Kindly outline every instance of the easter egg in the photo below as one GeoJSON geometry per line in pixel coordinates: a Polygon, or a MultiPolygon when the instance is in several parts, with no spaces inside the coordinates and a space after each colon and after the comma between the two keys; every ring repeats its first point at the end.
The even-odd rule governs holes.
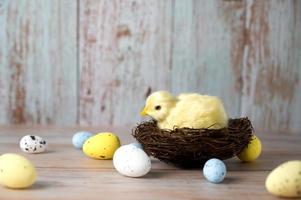
{"type": "Polygon", "coordinates": [[[0,184],[9,188],[13,188],[18,189],[30,187],[35,181],[36,179],[36,172],[35,168],[31,162],[24,157],[16,154],[12,154],[8,153],[9,154],[4,154],[0,156],[0,184]]]}
{"type": "Polygon", "coordinates": [[[47,147],[47,144],[45,140],[41,137],[34,135],[27,135],[23,137],[22,138],[19,144],[22,151],[28,153],[40,153],[45,151],[47,147]]]}
{"type": "Polygon", "coordinates": [[[112,133],[106,132],[102,133],[99,133],[87,139],[83,146],[83,152],[88,156],[95,159],[112,159],[115,151],[120,147],[120,142],[118,137],[112,133]]]}
{"type": "Polygon", "coordinates": [[[262,148],[261,142],[260,142],[259,138],[254,135],[253,135],[250,142],[237,156],[240,160],[246,162],[250,162],[255,160],[260,156],[262,148]]]}
{"type": "Polygon", "coordinates": [[[275,168],[268,176],[265,183],[266,189],[272,194],[277,196],[288,197],[301,197],[301,160],[296,160],[292,161],[289,161],[282,164],[275,168]]]}
{"type": "Polygon", "coordinates": [[[83,131],[82,132],[78,132],[73,135],[72,140],[72,144],[73,144],[75,148],[80,149],[82,149],[83,145],[87,139],[91,137],[93,134],[89,132],[83,131]]]}
{"type": "Polygon", "coordinates": [[[125,176],[132,177],[140,177],[146,175],[151,169],[151,161],[148,155],[141,149],[133,145],[124,145],[119,148],[115,153],[113,159],[113,164],[116,170],[121,174],[125,176]]]}
{"type": "Polygon", "coordinates": [[[138,148],[143,149],[142,145],[138,142],[133,142],[135,143],[131,143],[128,145],[132,145],[138,148]]]}
{"type": "Polygon", "coordinates": [[[227,172],[225,164],[221,160],[214,158],[209,160],[205,163],[203,170],[203,174],[208,181],[214,183],[219,183],[223,181],[226,175],[226,171],[227,172]]]}

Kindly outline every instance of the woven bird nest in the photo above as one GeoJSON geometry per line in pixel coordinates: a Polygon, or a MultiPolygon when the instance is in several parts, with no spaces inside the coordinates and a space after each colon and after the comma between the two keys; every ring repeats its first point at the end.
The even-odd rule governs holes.
{"type": "Polygon", "coordinates": [[[202,166],[208,159],[217,158],[222,160],[230,158],[238,154],[250,142],[253,130],[251,122],[248,118],[239,118],[237,119],[230,119],[227,128],[217,129],[218,130],[208,129],[175,128],[174,130],[165,130],[158,128],[156,121],[153,120],[141,123],[134,129],[132,135],[142,144],[143,148],[147,154],[167,163],[176,165],[176,166],[184,168],[190,168],[202,166]]]}

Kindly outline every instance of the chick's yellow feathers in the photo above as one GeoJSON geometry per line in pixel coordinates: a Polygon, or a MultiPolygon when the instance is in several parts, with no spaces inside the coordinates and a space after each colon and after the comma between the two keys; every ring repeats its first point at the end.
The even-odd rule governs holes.
{"type": "Polygon", "coordinates": [[[192,128],[202,128],[217,129],[222,128],[227,126],[228,118],[222,103],[217,97],[197,94],[198,93],[189,93],[181,94],[177,97],[173,97],[169,92],[163,91],[159,91],[152,94],[147,98],[146,105],[142,113],[144,115],[149,115],[156,120],[157,120],[159,128],[164,129],[172,129],[176,127],[181,128],[185,127],[192,128]]]}

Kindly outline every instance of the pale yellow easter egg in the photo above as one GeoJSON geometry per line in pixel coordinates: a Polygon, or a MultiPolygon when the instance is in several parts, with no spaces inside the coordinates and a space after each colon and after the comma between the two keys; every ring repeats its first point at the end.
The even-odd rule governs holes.
{"type": "Polygon", "coordinates": [[[102,133],[99,133],[91,137],[87,140],[86,141],[83,146],[83,152],[88,156],[95,159],[112,159],[115,152],[120,146],[120,141],[118,137],[112,133],[106,132],[102,133]]]}
{"type": "Polygon", "coordinates": [[[259,138],[254,135],[253,135],[250,142],[237,156],[240,160],[246,162],[250,162],[256,160],[260,155],[262,150],[262,146],[260,141],[259,138]]]}
{"type": "Polygon", "coordinates": [[[9,154],[4,154],[0,156],[0,184],[6,187],[11,188],[18,189],[30,187],[35,181],[36,179],[36,171],[34,166],[29,160],[24,157],[20,155],[8,153],[9,154]]]}
{"type": "Polygon", "coordinates": [[[268,176],[265,183],[266,189],[272,194],[277,196],[288,197],[301,197],[301,162],[300,160],[296,160],[294,161],[289,161],[282,164],[275,168],[268,176]]]}

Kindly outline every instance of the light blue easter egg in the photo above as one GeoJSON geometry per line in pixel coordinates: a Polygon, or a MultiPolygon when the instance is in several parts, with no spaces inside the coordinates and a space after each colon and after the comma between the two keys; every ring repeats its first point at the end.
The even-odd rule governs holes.
{"type": "Polygon", "coordinates": [[[208,181],[214,183],[219,183],[223,181],[226,175],[226,171],[227,172],[225,164],[221,160],[214,158],[209,160],[205,163],[203,170],[203,174],[208,181]]]}
{"type": "Polygon", "coordinates": [[[92,135],[93,137],[93,134],[89,132],[83,131],[79,132],[78,132],[73,135],[72,142],[75,148],[80,149],[82,149],[83,145],[87,139],[91,137],[92,135]]]}
{"type": "Polygon", "coordinates": [[[128,145],[132,145],[143,150],[143,149],[142,145],[138,142],[133,142],[135,143],[131,143],[128,145]]]}

